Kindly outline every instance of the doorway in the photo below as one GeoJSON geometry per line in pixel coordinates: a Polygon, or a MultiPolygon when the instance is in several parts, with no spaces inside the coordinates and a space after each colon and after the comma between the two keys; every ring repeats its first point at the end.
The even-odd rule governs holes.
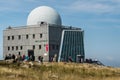
{"type": "Polygon", "coordinates": [[[34,51],[35,50],[28,50],[28,56],[31,61],[34,61],[35,60],[34,51]]]}
{"type": "Polygon", "coordinates": [[[75,56],[77,57],[76,60],[76,62],[80,63],[83,62],[83,57],[80,55],[75,56]]]}

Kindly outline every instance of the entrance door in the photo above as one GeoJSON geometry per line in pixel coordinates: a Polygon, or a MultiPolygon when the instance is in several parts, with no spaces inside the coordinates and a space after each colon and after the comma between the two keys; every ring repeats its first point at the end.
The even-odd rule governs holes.
{"type": "Polygon", "coordinates": [[[34,56],[34,50],[28,50],[28,54],[29,58],[31,55],[34,56]]]}
{"type": "Polygon", "coordinates": [[[30,60],[34,61],[34,50],[28,50],[28,55],[30,59],[30,60]]]}
{"type": "Polygon", "coordinates": [[[76,58],[77,56],[76,61],[76,62],[81,63],[81,61],[82,63],[81,58],[82,60],[81,55],[77,55],[76,58]]]}

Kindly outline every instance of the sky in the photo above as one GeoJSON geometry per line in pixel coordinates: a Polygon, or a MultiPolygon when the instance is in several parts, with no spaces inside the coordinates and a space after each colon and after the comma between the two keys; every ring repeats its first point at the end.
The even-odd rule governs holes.
{"type": "Polygon", "coordinates": [[[120,67],[120,23],[120,0],[0,0],[0,59],[2,59],[3,53],[3,30],[4,30],[9,26],[17,27],[26,25],[27,18],[30,12],[35,8],[41,6],[48,6],[54,8],[60,15],[62,19],[62,25],[68,26],[79,27],[83,29],[85,33],[84,34],[84,38],[85,54],[86,58],[91,58],[100,60],[102,63],[108,66],[120,67]]]}

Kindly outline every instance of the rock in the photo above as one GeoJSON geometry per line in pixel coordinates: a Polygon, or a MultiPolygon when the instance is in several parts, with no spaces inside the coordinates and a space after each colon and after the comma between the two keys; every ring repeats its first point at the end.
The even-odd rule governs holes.
{"type": "Polygon", "coordinates": [[[24,68],[29,68],[29,65],[25,64],[21,66],[24,68]]]}

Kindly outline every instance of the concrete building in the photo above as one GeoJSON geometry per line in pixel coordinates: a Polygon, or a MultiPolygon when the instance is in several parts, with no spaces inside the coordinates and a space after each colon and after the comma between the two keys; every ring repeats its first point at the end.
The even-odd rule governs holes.
{"type": "Polygon", "coordinates": [[[4,57],[9,54],[15,54],[15,55],[19,54],[23,55],[23,54],[31,56],[30,55],[36,56],[35,57],[36,62],[38,60],[38,56],[43,56],[45,62],[46,61],[50,61],[54,58],[56,57],[56,61],[69,61],[69,57],[70,59],[71,57],[72,61],[77,62],[83,61],[85,56],[84,53],[84,38],[83,40],[84,33],[83,35],[84,31],[80,28],[77,28],[69,26],[63,26],[62,23],[60,15],[53,9],[49,7],[45,6],[41,6],[41,7],[36,8],[33,10],[31,12],[28,17],[27,24],[26,26],[14,27],[10,27],[10,26],[3,31],[3,51],[4,57]]]}

